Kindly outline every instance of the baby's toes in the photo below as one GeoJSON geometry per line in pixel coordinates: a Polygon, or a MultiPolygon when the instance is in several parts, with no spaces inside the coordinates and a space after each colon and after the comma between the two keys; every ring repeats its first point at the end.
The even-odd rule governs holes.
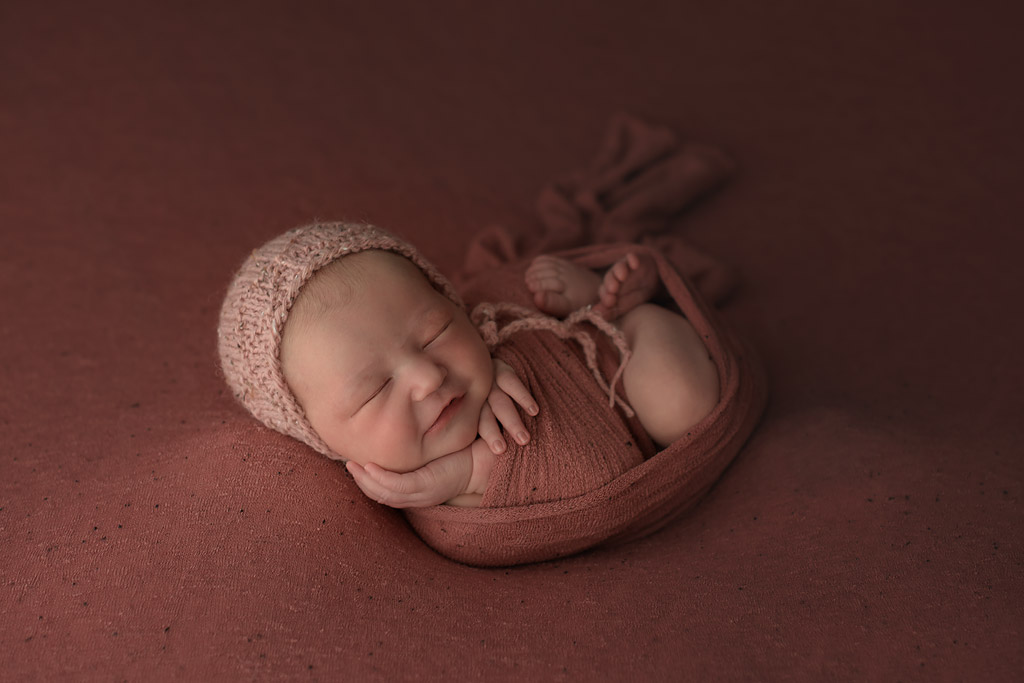
{"type": "Polygon", "coordinates": [[[555,278],[560,279],[561,274],[561,270],[558,263],[544,256],[539,256],[533,261],[524,274],[524,278],[527,284],[548,280],[555,278]]]}
{"type": "Polygon", "coordinates": [[[560,260],[552,257],[549,255],[540,255],[535,257],[528,268],[527,272],[554,271],[558,271],[560,264],[560,260]]]}
{"type": "Polygon", "coordinates": [[[557,291],[563,291],[565,287],[564,282],[557,272],[553,270],[545,268],[539,268],[531,272],[527,272],[525,276],[525,283],[531,291],[538,291],[550,289],[557,291]]]}
{"type": "Polygon", "coordinates": [[[528,280],[544,270],[547,266],[546,262],[541,259],[541,257],[536,257],[530,264],[525,272],[525,278],[528,280]]]}
{"type": "Polygon", "coordinates": [[[598,297],[600,304],[604,309],[609,310],[614,309],[618,301],[618,294],[602,289],[599,293],[598,297]]]}
{"type": "Polygon", "coordinates": [[[563,280],[555,275],[549,274],[539,274],[526,280],[527,287],[531,292],[535,293],[551,291],[552,292],[564,292],[566,286],[563,280]]]}
{"type": "Polygon", "coordinates": [[[559,291],[551,290],[541,290],[534,292],[534,302],[538,309],[547,313],[555,315],[562,315],[571,309],[571,304],[567,297],[559,291]]]}
{"type": "Polygon", "coordinates": [[[627,257],[617,262],[612,269],[616,278],[621,282],[625,282],[632,274],[639,264],[635,254],[630,253],[627,257]]]}
{"type": "Polygon", "coordinates": [[[602,285],[604,290],[614,294],[618,293],[623,283],[631,272],[629,266],[623,261],[619,261],[609,268],[603,279],[602,285]]]}

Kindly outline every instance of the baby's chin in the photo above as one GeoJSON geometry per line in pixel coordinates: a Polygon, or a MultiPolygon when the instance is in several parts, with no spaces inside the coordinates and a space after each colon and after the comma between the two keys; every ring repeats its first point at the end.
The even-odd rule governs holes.
{"type": "Polygon", "coordinates": [[[461,425],[453,425],[453,429],[449,430],[439,441],[431,454],[427,456],[427,461],[431,461],[452,453],[460,451],[469,447],[477,437],[477,425],[468,426],[460,424],[461,425]]]}
{"type": "MultiPolygon", "coordinates": [[[[483,402],[469,400],[463,407],[458,418],[451,423],[445,431],[437,436],[429,446],[430,452],[424,454],[426,462],[466,449],[475,441],[478,435],[479,417],[483,402]]],[[[467,399],[471,398],[467,394],[467,399]]]]}

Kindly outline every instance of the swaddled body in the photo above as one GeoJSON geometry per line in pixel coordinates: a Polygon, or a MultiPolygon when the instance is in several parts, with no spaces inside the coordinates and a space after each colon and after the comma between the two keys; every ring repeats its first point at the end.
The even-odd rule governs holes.
{"type": "MultiPolygon", "coordinates": [[[[582,334],[593,341],[599,374],[607,380],[614,377],[623,358],[607,334],[587,320],[569,328],[561,328],[562,336],[549,329],[526,326],[491,347],[492,356],[510,365],[539,405],[538,415],[522,417],[532,439],[525,445],[510,441],[508,451],[496,459],[481,503],[481,507],[510,508],[571,499],[600,488],[653,455],[658,449],[636,416],[627,414],[621,383],[615,388],[618,402],[610,402],[608,388],[599,384],[578,340],[565,333],[582,334]]],[[[496,300],[536,312],[531,294],[524,284],[527,262],[513,264],[489,273],[463,294],[474,313],[474,320],[496,300]]],[[[499,329],[516,321],[515,314],[503,314],[495,322],[499,329]]]]}
{"type": "MultiPolygon", "coordinates": [[[[560,338],[548,330],[530,330],[519,333],[491,351],[493,355],[509,364],[524,382],[540,408],[537,417],[523,417],[532,439],[524,446],[511,441],[508,451],[496,459],[481,503],[482,507],[511,507],[571,499],[601,487],[654,454],[656,448],[636,417],[628,418],[619,405],[610,405],[607,393],[595,380],[576,341],[560,338]]],[[[618,352],[596,328],[591,328],[607,378],[612,376],[618,364],[618,352]]]]}
{"type": "MultiPolygon", "coordinates": [[[[595,380],[576,342],[537,330],[520,332],[493,348],[491,353],[513,366],[543,408],[535,418],[524,418],[534,438],[526,446],[510,445],[510,451],[496,461],[480,507],[472,509],[438,506],[403,511],[419,535],[438,552],[462,562],[482,566],[502,566],[562,557],[596,545],[642,537],[677,517],[697,502],[731,462],[756,426],[767,400],[764,374],[752,351],[719,321],[693,284],[681,275],[660,253],[644,249],[656,266],[665,304],[682,313],[702,341],[716,373],[720,390],[715,406],[664,449],[655,444],[637,418],[627,416],[621,405],[609,406],[608,394],[595,380]]],[[[531,299],[522,286],[523,264],[493,270],[472,279],[462,292],[469,303],[506,298],[527,306],[531,299]]],[[[637,248],[631,245],[598,245],[559,254],[585,268],[602,269],[637,248]]],[[[618,351],[604,334],[593,330],[602,376],[611,378],[619,362],[618,351]]]]}

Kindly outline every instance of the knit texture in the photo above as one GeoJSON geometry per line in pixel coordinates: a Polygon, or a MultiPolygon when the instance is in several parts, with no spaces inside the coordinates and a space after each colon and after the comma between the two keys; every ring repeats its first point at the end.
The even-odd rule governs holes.
{"type": "Polygon", "coordinates": [[[386,231],[371,225],[351,222],[309,224],[295,228],[271,240],[251,253],[232,279],[222,305],[218,330],[218,347],[223,374],[234,395],[256,419],[273,429],[302,441],[331,459],[342,460],[315,432],[286,382],[280,365],[280,344],[289,312],[300,290],[318,269],[345,255],[372,249],[386,250],[405,256],[418,266],[437,290],[461,307],[463,302],[448,280],[411,245],[386,231]]]}
{"type": "MultiPolygon", "coordinates": [[[[480,506],[487,508],[522,508],[533,504],[572,500],[604,486],[654,454],[657,449],[620,395],[615,394],[616,403],[609,403],[607,386],[595,381],[591,368],[592,359],[596,359],[607,374],[620,364],[621,354],[609,337],[598,334],[587,338],[589,349],[578,343],[575,338],[563,339],[557,332],[542,328],[518,330],[508,336],[494,351],[494,355],[509,364],[528,387],[540,408],[537,416],[523,416],[532,440],[523,446],[509,439],[508,451],[495,462],[480,506]]],[[[579,326],[582,334],[595,331],[587,324],[579,326]]]]}
{"type": "Polygon", "coordinates": [[[615,387],[632,353],[622,331],[606,320],[589,306],[579,309],[563,319],[557,319],[530,308],[512,303],[497,304],[485,302],[475,306],[471,316],[489,349],[493,352],[514,335],[521,332],[545,330],[561,340],[572,339],[578,343],[583,352],[586,364],[598,385],[608,396],[609,406],[620,405],[627,416],[632,417],[634,412],[625,400],[615,394],[615,387]],[[588,323],[607,336],[619,351],[619,362],[610,382],[605,380],[598,366],[597,347],[594,334],[583,326],[588,323]],[[509,318],[503,326],[499,326],[499,315],[509,318]]]}

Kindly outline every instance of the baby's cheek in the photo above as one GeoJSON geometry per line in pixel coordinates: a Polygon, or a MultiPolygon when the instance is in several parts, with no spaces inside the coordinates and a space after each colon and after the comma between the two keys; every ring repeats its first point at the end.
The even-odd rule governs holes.
{"type": "Polygon", "coordinates": [[[489,389],[493,382],[494,368],[492,358],[489,351],[483,341],[477,337],[474,342],[470,350],[471,356],[474,360],[474,373],[478,382],[484,385],[489,389]]]}

